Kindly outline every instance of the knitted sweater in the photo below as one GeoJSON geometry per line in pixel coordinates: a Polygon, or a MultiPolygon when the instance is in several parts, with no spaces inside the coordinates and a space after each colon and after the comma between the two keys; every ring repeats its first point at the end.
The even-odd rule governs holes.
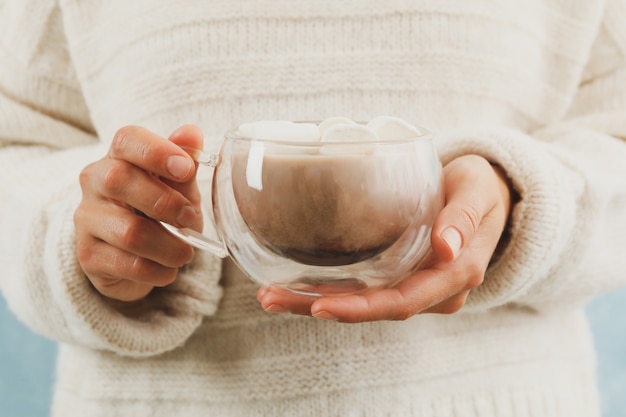
{"type": "Polygon", "coordinates": [[[446,416],[481,417],[598,416],[593,346],[582,308],[591,296],[626,284],[626,65],[626,3],[616,0],[443,1],[369,0],[163,0],[0,0],[0,266],[0,287],[14,313],[33,330],[60,342],[53,415],[58,416],[446,416]],[[337,114],[364,121],[386,113],[432,129],[443,163],[463,154],[478,154],[503,167],[520,197],[511,213],[508,240],[488,270],[483,284],[471,292],[466,306],[454,315],[418,315],[405,321],[346,324],[262,311],[255,298],[256,286],[232,265],[201,251],[170,286],[155,290],[133,308],[105,300],[89,283],[76,259],[73,214],[80,199],[78,174],[85,165],[103,157],[116,130],[127,124],[141,125],[164,136],[183,123],[197,123],[204,131],[207,149],[219,147],[222,132],[242,122],[263,119],[320,120],[337,114]]]}

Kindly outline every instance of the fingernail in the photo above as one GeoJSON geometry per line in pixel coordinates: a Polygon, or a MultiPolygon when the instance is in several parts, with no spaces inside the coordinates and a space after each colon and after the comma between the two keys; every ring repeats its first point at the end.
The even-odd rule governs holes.
{"type": "Polygon", "coordinates": [[[178,224],[183,227],[188,227],[192,225],[195,221],[197,217],[196,211],[190,206],[184,206],[179,213],[177,220],[178,224]]]}
{"type": "Polygon", "coordinates": [[[338,319],[337,317],[326,311],[318,311],[320,312],[313,313],[313,315],[314,317],[319,319],[333,321],[337,321],[338,319]]]}
{"type": "Polygon", "coordinates": [[[257,292],[257,300],[260,302],[263,297],[269,292],[269,288],[265,287],[260,287],[257,292]]]}
{"type": "Polygon", "coordinates": [[[448,227],[441,233],[441,237],[446,243],[453,253],[454,259],[456,259],[461,249],[462,243],[462,237],[459,231],[454,227],[448,227]]]}
{"type": "Polygon", "coordinates": [[[182,156],[178,155],[173,155],[168,158],[167,163],[167,169],[174,177],[182,179],[187,177],[190,172],[194,167],[193,163],[188,159],[182,156]]]}
{"type": "Polygon", "coordinates": [[[285,307],[281,305],[277,304],[272,304],[265,309],[267,312],[274,313],[285,313],[290,311],[285,307]]]}
{"type": "Polygon", "coordinates": [[[185,262],[184,266],[187,265],[191,264],[194,261],[195,257],[195,252],[193,248],[192,249],[191,256],[189,260],[186,262],[185,262]]]}

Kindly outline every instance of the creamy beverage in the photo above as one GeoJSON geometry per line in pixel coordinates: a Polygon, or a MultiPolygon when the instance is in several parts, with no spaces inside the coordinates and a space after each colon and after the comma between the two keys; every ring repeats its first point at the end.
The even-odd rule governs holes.
{"type": "Polygon", "coordinates": [[[268,154],[263,155],[259,177],[251,180],[249,154],[233,154],[232,187],[239,212],[257,241],[276,253],[305,264],[331,266],[352,264],[373,257],[391,246],[404,232],[412,221],[418,208],[421,185],[421,174],[416,166],[414,156],[408,153],[386,151],[384,145],[379,152],[351,155],[315,154],[308,155],[268,154]]]}

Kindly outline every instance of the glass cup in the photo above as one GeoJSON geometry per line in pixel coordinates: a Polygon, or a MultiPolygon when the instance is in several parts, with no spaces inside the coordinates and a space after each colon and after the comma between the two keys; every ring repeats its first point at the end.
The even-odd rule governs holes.
{"type": "Polygon", "coordinates": [[[419,268],[431,252],[430,234],[434,220],[444,204],[442,166],[428,132],[409,139],[359,142],[302,142],[260,139],[241,136],[236,129],[226,134],[219,154],[210,154],[196,149],[186,149],[195,160],[214,169],[211,194],[213,214],[218,237],[212,238],[188,229],[180,229],[163,223],[169,231],[195,247],[207,250],[221,257],[231,256],[235,263],[254,281],[261,285],[279,287],[299,294],[318,295],[345,294],[392,286],[419,268]]]}

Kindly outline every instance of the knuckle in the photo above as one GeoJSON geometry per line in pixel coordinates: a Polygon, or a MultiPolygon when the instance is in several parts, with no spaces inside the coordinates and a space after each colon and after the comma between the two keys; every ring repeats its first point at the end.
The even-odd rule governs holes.
{"type": "Polygon", "coordinates": [[[177,277],[178,269],[176,268],[168,268],[154,280],[153,285],[160,287],[164,287],[171,284],[175,281],[177,277]]]}
{"type": "Polygon", "coordinates": [[[136,135],[137,130],[136,126],[128,125],[130,126],[125,126],[117,130],[114,135],[110,147],[110,155],[114,157],[123,153],[123,150],[126,148],[136,135]]]}
{"type": "Polygon", "coordinates": [[[132,261],[129,267],[129,274],[138,281],[148,283],[151,285],[162,287],[171,284],[176,279],[177,273],[177,268],[166,267],[158,264],[148,259],[139,256],[135,256],[132,261]]]}
{"type": "MultiPolygon", "coordinates": [[[[133,255],[132,259],[128,268],[128,275],[136,279],[148,275],[152,275],[154,268],[151,262],[144,258],[139,256],[133,255]]],[[[144,281],[143,279],[139,281],[144,281]]]]}
{"type": "Polygon", "coordinates": [[[441,314],[454,314],[458,312],[464,307],[465,303],[465,298],[463,297],[458,296],[448,301],[446,304],[440,311],[441,314]]]}
{"type": "Polygon", "coordinates": [[[398,310],[395,314],[393,318],[393,320],[398,321],[405,321],[414,316],[415,315],[415,311],[411,308],[407,307],[403,307],[398,310]]]}
{"type": "Polygon", "coordinates": [[[460,213],[459,213],[467,230],[471,231],[472,234],[476,233],[479,227],[481,217],[477,209],[471,206],[466,206],[459,209],[460,213]]]}
{"type": "Polygon", "coordinates": [[[110,296],[115,293],[116,288],[120,285],[122,278],[112,276],[104,270],[99,268],[91,268],[88,266],[83,266],[81,265],[86,276],[89,281],[99,293],[106,296],[110,296]]]}
{"type": "Polygon", "coordinates": [[[93,164],[89,164],[79,172],[79,184],[81,188],[83,191],[87,189],[91,183],[92,171],[93,164]]]}
{"type": "Polygon", "coordinates": [[[482,267],[475,263],[471,263],[473,264],[468,265],[466,271],[466,279],[465,290],[470,290],[475,288],[479,286],[483,283],[484,279],[485,271],[482,267]]]}
{"type": "Polygon", "coordinates": [[[171,260],[171,265],[177,267],[181,267],[192,261],[194,257],[195,252],[192,246],[182,243],[175,249],[170,252],[171,260]]]}
{"type": "Polygon", "coordinates": [[[126,222],[119,235],[119,240],[122,246],[127,250],[131,250],[142,247],[145,243],[145,219],[138,216],[134,216],[126,222]]]}
{"type": "Polygon", "coordinates": [[[94,285],[99,292],[104,295],[108,295],[111,294],[111,290],[119,286],[123,279],[121,278],[114,278],[106,276],[94,275],[92,274],[89,278],[90,282],[94,285]]]}
{"type": "Polygon", "coordinates": [[[109,150],[109,156],[115,159],[125,159],[133,155],[131,158],[146,162],[155,160],[158,155],[158,147],[150,146],[150,143],[152,143],[146,135],[146,130],[138,126],[130,125],[120,128],[114,135],[109,150]]]}
{"type": "Polygon", "coordinates": [[[169,217],[169,215],[176,212],[178,207],[182,204],[176,197],[176,195],[168,190],[163,190],[156,198],[153,203],[151,209],[153,214],[155,218],[164,219],[164,220],[169,217]]]}
{"type": "Polygon", "coordinates": [[[128,268],[128,272],[129,276],[134,277],[141,277],[149,273],[152,265],[148,265],[148,263],[146,259],[142,257],[134,255],[132,259],[128,268]]]}
{"type": "Polygon", "coordinates": [[[457,313],[465,306],[467,298],[469,291],[465,291],[453,296],[438,304],[433,306],[426,310],[429,313],[448,315],[457,313]]]}
{"type": "MultiPolygon", "coordinates": [[[[85,216],[84,202],[81,201],[77,207],[73,214],[73,222],[78,235],[80,229],[82,228],[81,226],[85,223],[85,219],[86,215],[85,216]]],[[[82,243],[82,241],[78,240],[77,245],[82,243]]]]}
{"type": "Polygon", "coordinates": [[[102,184],[104,191],[109,194],[113,194],[117,192],[124,187],[128,180],[128,167],[123,163],[112,163],[105,172],[102,184]]]}
{"type": "Polygon", "coordinates": [[[86,243],[84,239],[78,239],[76,243],[76,255],[79,262],[81,266],[86,273],[90,268],[91,260],[93,259],[94,253],[92,246],[86,243]]]}

